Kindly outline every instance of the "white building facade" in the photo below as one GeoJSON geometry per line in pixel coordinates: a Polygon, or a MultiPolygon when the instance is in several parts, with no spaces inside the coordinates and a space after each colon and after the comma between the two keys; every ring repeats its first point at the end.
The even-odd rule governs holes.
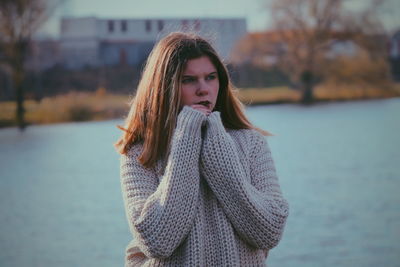
{"type": "Polygon", "coordinates": [[[84,17],[80,18],[64,18],[61,20],[60,43],[61,56],[63,64],[70,68],[79,68],[83,66],[95,66],[106,65],[127,64],[131,65],[140,64],[144,62],[156,42],[169,33],[173,31],[187,31],[194,32],[202,36],[211,42],[223,59],[228,62],[235,43],[247,33],[247,27],[245,18],[231,18],[227,19],[215,18],[201,18],[197,19],[189,18],[166,18],[132,19],[102,19],[95,17],[84,17]]]}

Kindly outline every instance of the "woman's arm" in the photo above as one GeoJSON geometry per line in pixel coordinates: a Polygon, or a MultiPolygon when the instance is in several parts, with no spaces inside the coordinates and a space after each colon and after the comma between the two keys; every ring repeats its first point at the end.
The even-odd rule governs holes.
{"type": "Polygon", "coordinates": [[[137,159],[141,152],[141,145],[134,145],[127,155],[121,156],[121,183],[126,213],[130,229],[133,235],[138,241],[141,250],[146,256],[162,258],[169,257],[179,245],[188,233],[193,223],[199,191],[199,159],[201,147],[201,127],[206,118],[204,114],[189,107],[184,106],[177,119],[177,125],[172,138],[171,149],[163,177],[158,177],[154,170],[143,167],[137,159]]]}
{"type": "Polygon", "coordinates": [[[250,172],[246,173],[241,163],[237,149],[230,135],[226,132],[221,120],[219,112],[213,112],[208,118],[207,132],[203,141],[201,156],[201,171],[223,208],[225,213],[242,239],[252,246],[262,249],[271,249],[279,243],[285,226],[289,211],[289,205],[282,195],[278,181],[274,164],[267,142],[262,135],[254,132],[250,133],[247,144],[250,150],[250,157],[248,161],[250,165],[250,172]]]}

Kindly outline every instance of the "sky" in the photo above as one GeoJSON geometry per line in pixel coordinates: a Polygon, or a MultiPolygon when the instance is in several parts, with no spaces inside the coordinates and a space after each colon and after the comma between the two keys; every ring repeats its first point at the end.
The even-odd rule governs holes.
{"type": "MultiPolygon", "coordinates": [[[[272,0],[202,0],[198,1],[180,0],[111,0],[60,0],[63,1],[56,11],[40,31],[40,35],[48,35],[57,36],[59,31],[59,21],[62,16],[70,16],[74,17],[87,16],[94,16],[104,18],[154,18],[189,17],[244,18],[247,20],[247,30],[251,32],[264,30],[271,26],[271,22],[269,18],[268,3],[272,0]]],[[[386,26],[390,29],[400,28],[400,2],[397,0],[386,0],[387,4],[382,9],[384,13],[382,17],[386,26]]],[[[347,0],[348,6],[353,9],[360,9],[371,0],[347,0]]]]}

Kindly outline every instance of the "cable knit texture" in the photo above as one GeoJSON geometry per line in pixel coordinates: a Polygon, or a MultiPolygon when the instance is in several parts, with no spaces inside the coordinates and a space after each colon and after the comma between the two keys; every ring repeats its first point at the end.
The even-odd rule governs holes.
{"type": "Polygon", "coordinates": [[[126,248],[125,267],[136,266],[266,266],[266,257],[269,250],[277,245],[281,239],[289,212],[289,206],[281,191],[273,160],[267,141],[260,133],[251,129],[233,130],[224,128],[218,111],[212,113],[208,116],[186,105],[179,114],[171,145],[170,154],[164,159],[158,160],[155,168],[145,168],[137,160],[142,148],[142,143],[134,144],[126,155],[121,155],[121,185],[128,223],[133,238],[126,248]]]}

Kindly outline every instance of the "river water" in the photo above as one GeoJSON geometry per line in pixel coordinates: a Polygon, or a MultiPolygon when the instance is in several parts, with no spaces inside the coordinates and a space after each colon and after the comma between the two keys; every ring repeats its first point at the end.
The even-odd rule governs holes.
{"type": "MultiPolygon", "coordinates": [[[[400,99],[395,99],[319,104],[309,107],[285,105],[247,107],[246,113],[254,124],[276,135],[268,138],[283,193],[290,205],[290,213],[282,240],[279,245],[270,251],[267,262],[269,267],[377,266],[394,267],[400,265],[400,99]]],[[[73,123],[47,126],[32,126],[22,133],[13,128],[0,130],[0,265],[5,267],[22,266],[69,266],[123,266],[124,249],[131,238],[124,211],[119,179],[119,157],[113,149],[112,144],[119,136],[119,131],[115,126],[123,121],[115,120],[103,122],[73,123]]]]}

